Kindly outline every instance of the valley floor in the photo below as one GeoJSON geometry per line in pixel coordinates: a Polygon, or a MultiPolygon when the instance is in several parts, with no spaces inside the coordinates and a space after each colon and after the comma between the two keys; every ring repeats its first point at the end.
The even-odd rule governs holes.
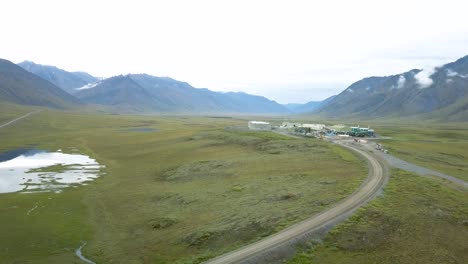
{"type": "Polygon", "coordinates": [[[0,243],[0,255],[5,262],[38,263],[70,263],[80,261],[74,251],[87,242],[81,253],[96,263],[197,263],[260,239],[332,206],[352,193],[367,175],[365,163],[349,151],[323,141],[294,139],[271,133],[258,133],[229,128],[246,126],[247,120],[230,118],[186,117],[154,117],[67,113],[50,111],[42,111],[10,126],[0,129],[0,152],[26,146],[47,150],[61,149],[66,153],[73,149],[94,158],[106,167],[105,174],[87,186],[66,189],[60,193],[18,193],[0,194],[0,223],[4,231],[0,243]]]}
{"type": "MultiPolygon", "coordinates": [[[[86,243],[82,251],[85,257],[97,263],[199,263],[258,240],[333,206],[356,190],[367,175],[366,164],[353,153],[336,145],[318,140],[292,138],[267,132],[252,132],[244,130],[247,120],[240,118],[223,118],[168,116],[159,117],[69,113],[45,110],[0,129],[0,152],[25,147],[49,150],[78,151],[96,159],[106,166],[105,174],[87,186],[66,189],[60,193],[14,193],[0,194],[1,233],[0,258],[7,263],[80,263],[74,251],[86,243]]],[[[297,254],[289,263],[464,263],[468,261],[467,249],[468,191],[452,183],[432,177],[422,177],[395,168],[387,186],[379,197],[332,230],[322,241],[311,241],[309,248],[297,254]]],[[[432,127],[390,126],[375,124],[376,130],[392,139],[379,141],[394,155],[404,160],[467,180],[467,137],[465,124],[432,127]]],[[[0,124],[35,110],[28,108],[14,107],[0,114],[0,124]]]]}
{"type": "Polygon", "coordinates": [[[294,259],[287,263],[291,264],[308,263],[442,263],[466,263],[468,259],[468,246],[466,242],[468,235],[468,192],[451,185],[437,178],[433,179],[425,178],[400,170],[395,170],[382,196],[360,210],[348,220],[331,231],[324,240],[311,249],[298,254],[294,259]]]}
{"type": "Polygon", "coordinates": [[[404,170],[394,169],[390,180],[382,195],[353,215],[350,219],[334,228],[322,241],[315,241],[313,246],[297,254],[295,258],[287,262],[292,264],[309,263],[466,263],[468,259],[468,248],[466,242],[468,238],[468,191],[466,187],[468,162],[467,142],[468,138],[466,124],[435,124],[428,123],[411,126],[403,124],[384,125],[378,123],[374,126],[383,135],[392,138],[378,141],[389,149],[391,154],[404,160],[400,167],[425,175],[425,177],[404,170]],[[457,177],[453,182],[430,175],[436,173],[430,169],[457,177]],[[413,166],[405,161],[411,162],[423,167],[413,166]]]}

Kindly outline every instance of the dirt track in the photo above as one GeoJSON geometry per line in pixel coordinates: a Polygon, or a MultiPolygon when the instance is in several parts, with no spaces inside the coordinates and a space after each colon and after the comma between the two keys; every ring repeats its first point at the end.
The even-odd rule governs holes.
{"type": "Polygon", "coordinates": [[[31,115],[40,111],[32,111],[34,112],[30,112],[24,115],[10,121],[0,125],[0,128],[3,128],[8,126],[14,123],[31,115]]]}
{"type": "Polygon", "coordinates": [[[270,252],[281,251],[281,247],[285,246],[306,236],[319,231],[325,227],[335,224],[343,220],[355,210],[365,204],[377,195],[387,181],[387,173],[382,164],[373,156],[366,152],[349,145],[342,143],[342,146],[352,150],[367,160],[369,164],[369,175],[365,182],[350,196],[333,207],[327,210],[317,214],[278,233],[229,253],[205,262],[209,264],[228,263],[271,263],[272,259],[268,260],[268,256],[270,252]]]}

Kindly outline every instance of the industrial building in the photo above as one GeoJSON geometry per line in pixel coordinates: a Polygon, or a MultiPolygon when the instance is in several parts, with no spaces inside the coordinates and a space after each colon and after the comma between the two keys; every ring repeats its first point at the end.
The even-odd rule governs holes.
{"type": "Polygon", "coordinates": [[[357,126],[353,126],[355,127],[350,127],[351,131],[348,133],[352,136],[363,137],[371,136],[374,136],[374,130],[367,127],[368,128],[357,126]]]}
{"type": "Polygon", "coordinates": [[[269,122],[257,121],[249,121],[248,124],[248,128],[252,130],[262,130],[267,131],[272,129],[272,127],[270,123],[269,122]]]}
{"type": "Polygon", "coordinates": [[[348,126],[341,124],[336,125],[328,126],[324,124],[316,123],[304,123],[284,122],[280,125],[273,126],[269,122],[259,121],[248,121],[248,128],[252,130],[256,130],[265,131],[275,130],[279,129],[285,132],[299,135],[307,137],[314,137],[318,138],[329,137],[340,137],[342,138],[351,136],[354,137],[375,137],[375,131],[369,127],[362,127],[358,125],[354,126],[348,126]]]}

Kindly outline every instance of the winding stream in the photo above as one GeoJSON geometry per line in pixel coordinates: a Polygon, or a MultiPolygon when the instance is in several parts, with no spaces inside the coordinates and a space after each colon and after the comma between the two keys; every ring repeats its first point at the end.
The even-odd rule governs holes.
{"type": "Polygon", "coordinates": [[[76,257],[77,256],[83,261],[90,264],[96,264],[96,263],[83,256],[81,251],[84,246],[88,243],[84,242],[83,243],[78,249],[75,250],[76,257]]]}

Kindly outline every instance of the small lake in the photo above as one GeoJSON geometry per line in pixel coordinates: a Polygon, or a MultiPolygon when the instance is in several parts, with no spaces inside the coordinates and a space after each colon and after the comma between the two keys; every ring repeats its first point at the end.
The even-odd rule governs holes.
{"type": "Polygon", "coordinates": [[[37,150],[18,149],[13,151],[5,152],[0,155],[0,193],[50,191],[59,192],[64,188],[72,186],[80,186],[99,177],[101,171],[105,166],[100,164],[95,160],[86,155],[76,154],[67,154],[60,151],[54,152],[49,152],[37,150]]]}

